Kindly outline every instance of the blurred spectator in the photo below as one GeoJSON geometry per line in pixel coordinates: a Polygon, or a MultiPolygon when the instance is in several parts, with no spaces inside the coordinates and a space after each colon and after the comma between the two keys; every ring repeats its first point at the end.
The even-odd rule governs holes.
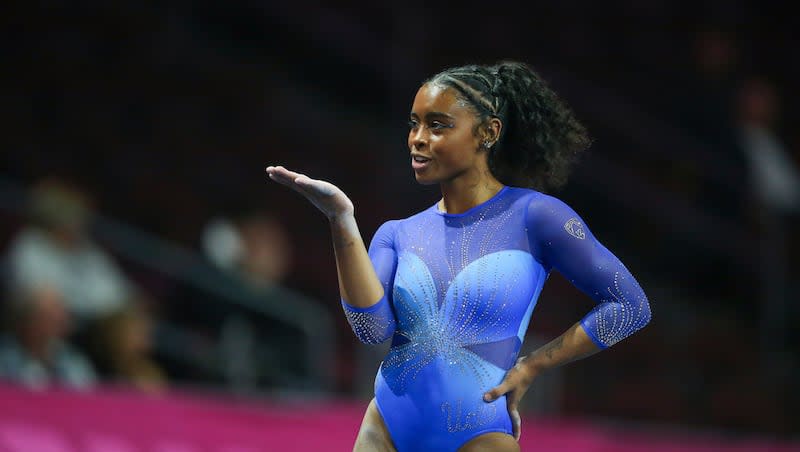
{"type": "Polygon", "coordinates": [[[797,247],[797,237],[791,232],[797,230],[800,207],[800,171],[795,164],[788,149],[778,131],[780,107],[777,89],[768,78],[753,76],[743,80],[737,94],[737,114],[741,147],[749,164],[749,185],[752,191],[751,225],[758,231],[760,292],[759,296],[760,306],[757,315],[759,319],[763,364],[769,377],[785,375],[787,366],[791,366],[791,356],[783,351],[789,350],[793,329],[789,323],[796,305],[791,299],[794,293],[793,282],[797,279],[793,272],[793,260],[792,249],[797,247]]]}
{"type": "Polygon", "coordinates": [[[788,149],[776,129],[780,111],[779,98],[774,87],[770,81],[763,78],[752,77],[743,81],[737,94],[737,115],[739,131],[738,138],[749,164],[751,185],[755,190],[755,195],[760,205],[776,214],[789,215],[800,212],[800,170],[796,167],[788,149]]]}
{"type": "MultiPolygon", "coordinates": [[[[743,202],[747,195],[745,183],[748,167],[737,140],[734,106],[737,82],[740,76],[743,53],[735,33],[722,24],[700,23],[691,35],[687,55],[689,59],[683,78],[676,82],[675,90],[667,90],[673,106],[671,110],[676,116],[676,122],[698,146],[691,154],[691,162],[680,162],[672,167],[682,168],[676,174],[675,185],[686,190],[690,201],[724,229],[734,230],[738,228],[747,212],[743,202]]],[[[725,308],[752,302],[753,289],[748,278],[732,278],[727,269],[731,268],[728,255],[701,246],[694,250],[692,259],[686,259],[684,247],[667,239],[663,243],[664,249],[660,254],[672,265],[678,265],[686,276],[685,282],[698,288],[698,292],[712,303],[719,303],[725,308]]],[[[659,167],[658,172],[670,171],[659,167]]]]}
{"type": "Polygon", "coordinates": [[[17,232],[10,245],[9,257],[10,287],[35,287],[42,284],[52,284],[62,293],[68,310],[74,315],[78,328],[82,328],[83,324],[118,310],[131,298],[133,287],[111,257],[88,236],[88,228],[92,213],[91,202],[87,194],[65,182],[54,180],[42,180],[33,187],[29,199],[29,221],[17,232]]]}
{"type": "Polygon", "coordinates": [[[210,222],[204,231],[203,247],[207,257],[218,267],[234,273],[252,288],[263,289],[275,285],[282,285],[291,268],[293,257],[289,234],[284,224],[276,217],[266,212],[258,211],[239,216],[230,220],[219,218],[210,222]]]}
{"type": "Polygon", "coordinates": [[[93,337],[94,341],[93,346],[96,356],[101,357],[98,361],[98,369],[103,377],[112,382],[130,386],[146,392],[159,393],[167,388],[167,377],[165,373],[153,358],[152,337],[152,326],[150,317],[138,306],[133,305],[124,310],[115,312],[108,317],[98,326],[99,330],[93,337]]]}
{"type": "MultiPolygon", "coordinates": [[[[308,369],[302,336],[294,326],[248,307],[224,302],[199,304],[194,301],[203,294],[190,292],[178,297],[182,303],[172,315],[176,322],[191,322],[193,326],[205,325],[207,330],[218,336],[221,342],[225,364],[225,379],[237,390],[251,390],[258,385],[307,384],[289,375],[307,375],[315,369],[308,369]]],[[[222,278],[232,284],[229,288],[254,301],[254,305],[272,305],[271,310],[296,310],[300,306],[318,302],[286,286],[287,279],[293,263],[295,246],[284,222],[268,210],[256,208],[241,210],[216,217],[205,226],[201,239],[201,246],[207,259],[230,278],[222,278]]]]}
{"type": "Polygon", "coordinates": [[[51,287],[40,286],[14,293],[6,305],[7,332],[0,342],[0,377],[21,383],[32,388],[40,389],[53,385],[63,385],[75,388],[89,388],[96,382],[95,370],[89,360],[76,348],[67,342],[70,326],[69,316],[60,293],[51,287]]]}
{"type": "MultiPolygon", "coordinates": [[[[13,290],[23,290],[44,285],[51,285],[60,293],[74,324],[71,340],[88,351],[93,341],[91,335],[96,333],[105,319],[132,304],[147,301],[146,295],[126,276],[110,254],[92,240],[89,234],[89,228],[93,213],[91,201],[87,193],[75,186],[63,181],[54,179],[43,179],[33,186],[28,199],[28,210],[29,218],[11,240],[8,258],[9,287],[13,290]]],[[[105,358],[91,355],[92,360],[97,361],[105,358]]]]}

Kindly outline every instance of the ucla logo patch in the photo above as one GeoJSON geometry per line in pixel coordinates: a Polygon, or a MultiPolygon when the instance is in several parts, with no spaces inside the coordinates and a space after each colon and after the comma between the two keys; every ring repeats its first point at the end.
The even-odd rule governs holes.
{"type": "Polygon", "coordinates": [[[564,227],[567,232],[571,235],[579,239],[585,239],[586,235],[583,229],[583,225],[575,218],[571,218],[565,223],[564,227]]]}

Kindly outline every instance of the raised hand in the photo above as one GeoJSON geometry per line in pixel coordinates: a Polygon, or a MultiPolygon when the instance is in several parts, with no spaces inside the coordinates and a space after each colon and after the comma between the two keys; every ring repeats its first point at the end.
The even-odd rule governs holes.
{"type": "Polygon", "coordinates": [[[354,207],[352,202],[342,190],[327,181],[312,179],[305,175],[287,169],[282,166],[268,166],[266,171],[270,179],[293,189],[304,196],[321,211],[330,220],[335,220],[354,213],[354,207]]]}

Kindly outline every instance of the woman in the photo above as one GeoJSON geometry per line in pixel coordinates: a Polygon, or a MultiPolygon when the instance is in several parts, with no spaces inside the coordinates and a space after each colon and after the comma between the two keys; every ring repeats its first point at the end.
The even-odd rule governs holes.
{"type": "Polygon", "coordinates": [[[266,168],[270,178],[300,192],[326,215],[331,225],[343,308],[358,338],[368,344],[392,339],[392,345],[376,376],[375,397],[368,407],[353,450],[442,451],[519,451],[520,421],[518,403],[538,373],[605,349],[643,327],[651,317],[646,296],[625,266],[595,239],[580,217],[562,201],[538,191],[563,184],[571,161],[590,144],[586,131],[566,105],[527,64],[507,60],[494,66],[471,65],[447,69],[424,82],[416,94],[410,115],[408,143],[413,171],[419,184],[439,184],[443,196],[438,203],[406,219],[388,221],[378,229],[367,251],[358,230],[351,201],[334,185],[276,166],[266,168]],[[551,268],[557,270],[598,303],[594,309],[562,335],[519,361],[517,356],[539,294],[551,268]]]}

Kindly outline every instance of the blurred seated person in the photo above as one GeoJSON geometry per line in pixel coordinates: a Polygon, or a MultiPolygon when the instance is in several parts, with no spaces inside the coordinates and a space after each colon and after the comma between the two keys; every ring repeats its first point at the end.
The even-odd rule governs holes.
{"type": "Polygon", "coordinates": [[[800,276],[800,266],[797,257],[800,252],[800,237],[797,233],[800,228],[800,169],[784,136],[785,122],[781,92],[773,80],[762,75],[752,75],[743,79],[739,87],[737,110],[740,143],[749,164],[748,186],[751,197],[748,207],[750,226],[758,235],[759,259],[760,302],[758,316],[761,320],[763,347],[773,352],[780,348],[795,349],[800,337],[791,322],[798,310],[795,300],[800,276]]]}
{"type": "Polygon", "coordinates": [[[34,389],[42,389],[55,385],[79,389],[88,389],[96,383],[96,373],[89,359],[79,350],[67,342],[70,326],[70,320],[61,296],[57,290],[47,286],[38,286],[34,288],[22,289],[11,295],[5,304],[7,327],[0,341],[0,378],[17,382],[34,389]]]}
{"type": "Polygon", "coordinates": [[[255,211],[228,219],[219,218],[210,222],[204,231],[203,247],[207,257],[219,268],[233,273],[252,288],[263,289],[283,284],[291,268],[293,260],[293,251],[288,231],[283,223],[277,218],[265,212],[255,211]]]}
{"type": "Polygon", "coordinates": [[[34,287],[44,283],[51,284],[63,295],[63,300],[75,323],[75,332],[80,336],[90,324],[123,308],[128,301],[135,298],[136,288],[117,265],[111,255],[93,241],[89,235],[89,224],[93,213],[90,199],[85,192],[63,181],[46,179],[34,185],[28,199],[28,220],[12,239],[8,256],[9,287],[34,287]]]}
{"type": "Polygon", "coordinates": [[[132,305],[110,315],[98,327],[97,334],[93,335],[94,355],[100,357],[97,364],[100,374],[106,381],[131,387],[149,393],[159,393],[167,389],[167,376],[153,357],[151,319],[139,305],[132,305]]]}
{"type": "Polygon", "coordinates": [[[737,110],[740,142],[750,166],[750,180],[756,200],[761,207],[776,215],[790,216],[800,214],[800,169],[796,166],[789,149],[778,130],[781,113],[780,96],[774,84],[767,78],[752,76],[743,80],[739,88],[737,110]]]}

